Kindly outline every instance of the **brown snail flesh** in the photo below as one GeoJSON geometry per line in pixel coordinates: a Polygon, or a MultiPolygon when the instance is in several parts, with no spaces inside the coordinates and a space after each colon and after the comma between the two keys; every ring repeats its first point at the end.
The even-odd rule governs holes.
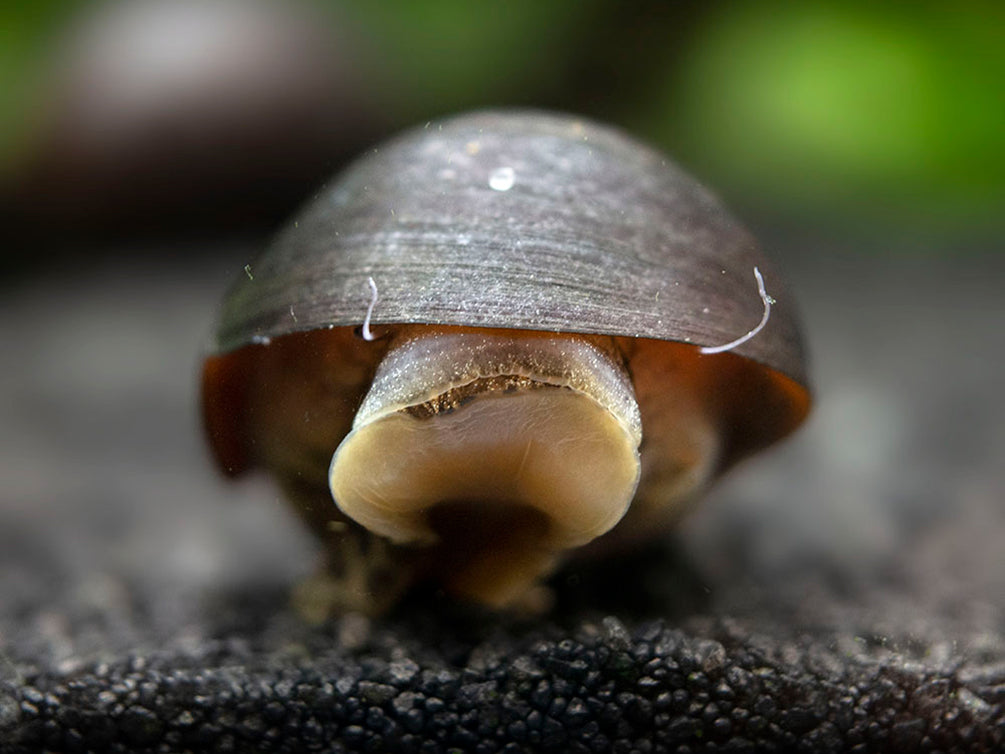
{"type": "Polygon", "coordinates": [[[231,475],[257,465],[270,469],[314,531],[327,541],[328,607],[379,610],[415,581],[432,578],[457,594],[500,607],[518,602],[570,551],[600,552],[662,532],[717,475],[744,456],[788,434],[805,418],[810,402],[798,325],[782,284],[751,238],[707,192],[658,153],[606,127],[568,116],[484,111],[411,131],[361,158],[324,190],[243,276],[225,300],[215,350],[203,367],[203,403],[208,433],[219,464],[231,475]],[[763,269],[776,300],[760,295],[751,275],[763,269]]]}

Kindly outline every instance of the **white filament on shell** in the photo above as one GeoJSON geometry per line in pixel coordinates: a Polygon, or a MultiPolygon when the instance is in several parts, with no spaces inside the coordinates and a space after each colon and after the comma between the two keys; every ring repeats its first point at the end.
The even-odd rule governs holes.
{"type": "Polygon", "coordinates": [[[370,323],[371,317],[374,307],[378,300],[378,290],[375,282],[372,276],[368,278],[368,283],[372,294],[362,327],[362,336],[364,340],[369,341],[375,340],[375,336],[370,329],[370,323]]]}
{"type": "Polygon", "coordinates": [[[701,354],[712,354],[725,352],[733,349],[741,345],[754,337],[762,330],[769,320],[770,314],[771,306],[774,301],[766,292],[763,278],[756,265],[753,272],[758,285],[758,291],[764,306],[764,311],[761,321],[752,329],[742,336],[728,343],[718,346],[700,348],[701,354]]]}

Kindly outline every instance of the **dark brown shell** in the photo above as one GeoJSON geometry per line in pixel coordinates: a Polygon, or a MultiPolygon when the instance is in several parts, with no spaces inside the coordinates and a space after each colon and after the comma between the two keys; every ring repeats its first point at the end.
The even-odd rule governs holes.
{"type": "MultiPolygon", "coordinates": [[[[415,129],[367,153],[322,190],[261,258],[251,264],[225,299],[216,342],[217,353],[241,352],[295,332],[360,326],[371,297],[369,276],[380,290],[371,324],[422,323],[596,333],[709,347],[731,342],[758,324],[764,309],[752,270],[758,266],[774,302],[767,327],[730,353],[705,356],[688,347],[686,357],[707,371],[714,365],[732,376],[712,388],[725,426],[742,426],[726,461],[786,434],[803,420],[809,405],[803,347],[790,295],[752,237],[728,214],[719,201],[663,155],[617,131],[577,117],[539,112],[487,112],[464,115],[415,129]]],[[[227,465],[221,445],[241,445],[218,426],[234,417],[241,384],[247,353],[226,361],[219,357],[207,363],[204,397],[208,410],[226,416],[208,420],[218,453],[227,465]]]]}

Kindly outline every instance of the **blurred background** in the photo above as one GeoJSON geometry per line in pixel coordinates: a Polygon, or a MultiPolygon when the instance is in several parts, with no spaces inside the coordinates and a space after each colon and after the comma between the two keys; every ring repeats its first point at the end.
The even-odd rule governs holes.
{"type": "MultiPolygon", "coordinates": [[[[367,2],[360,0],[299,0],[289,3],[41,0],[6,4],[0,12],[0,158],[5,196],[22,230],[79,245],[82,236],[99,243],[160,233],[269,229],[348,157],[395,130],[452,112],[484,106],[520,105],[577,111],[623,127],[667,150],[753,220],[865,239],[886,235],[885,252],[982,250],[1001,238],[1005,197],[1004,8],[992,0],[880,4],[842,0],[793,6],[783,2],[615,2],[611,0],[514,1],[486,6],[455,0],[367,2]]],[[[38,262],[37,255],[7,248],[24,263],[38,262]]]]}
{"type": "Polygon", "coordinates": [[[576,111],[622,127],[665,150],[723,197],[786,270],[805,314],[819,403],[808,428],[768,459],[737,470],[685,527],[684,537],[712,592],[744,573],[791,574],[810,559],[864,579],[904,567],[937,595],[980,592],[981,625],[1001,626],[1003,502],[1005,346],[1005,3],[715,1],[515,0],[492,4],[447,0],[234,2],[40,0],[0,5],[0,210],[3,220],[0,332],[5,352],[0,384],[0,539],[6,611],[67,578],[78,587],[65,598],[114,604],[109,572],[157,582],[162,595],[248,568],[281,580],[310,568],[309,546],[260,480],[228,487],[215,477],[200,444],[194,378],[219,297],[285,218],[350,157],[401,128],[476,106],[528,106],[576,111]],[[930,538],[952,529],[952,544],[933,549],[930,538]],[[17,568],[41,553],[50,570],[17,568]],[[247,540],[262,540],[249,567],[247,540]]]}

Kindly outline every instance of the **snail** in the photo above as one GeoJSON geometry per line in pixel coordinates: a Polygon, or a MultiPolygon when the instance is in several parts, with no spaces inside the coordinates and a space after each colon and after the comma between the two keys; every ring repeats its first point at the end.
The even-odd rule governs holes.
{"type": "Polygon", "coordinates": [[[213,350],[203,364],[202,395],[205,424],[217,462],[231,476],[259,466],[271,472],[306,522],[326,543],[324,577],[312,594],[329,609],[381,610],[416,582],[433,581],[452,594],[492,606],[518,605],[540,591],[541,580],[569,555],[602,555],[664,532],[718,475],[749,454],[788,435],[805,419],[811,403],[801,336],[789,294],[753,239],[708,192],[661,154],[612,128],[561,113],[491,111],[466,114],[416,128],[366,153],[319,193],[258,260],[246,266],[224,300],[213,350]]]}

